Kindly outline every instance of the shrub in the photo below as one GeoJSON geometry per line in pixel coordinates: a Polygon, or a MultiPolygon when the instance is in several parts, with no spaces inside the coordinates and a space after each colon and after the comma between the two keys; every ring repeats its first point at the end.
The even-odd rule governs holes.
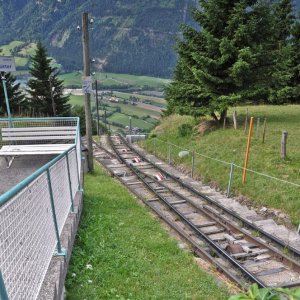
{"type": "Polygon", "coordinates": [[[189,136],[192,135],[193,131],[193,126],[190,124],[186,123],[181,125],[178,127],[178,134],[183,137],[185,136],[189,136]]]}

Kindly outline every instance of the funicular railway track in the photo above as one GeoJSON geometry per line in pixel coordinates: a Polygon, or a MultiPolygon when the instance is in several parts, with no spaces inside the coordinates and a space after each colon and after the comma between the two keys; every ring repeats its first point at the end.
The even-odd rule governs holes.
{"type": "Polygon", "coordinates": [[[131,190],[141,198],[151,209],[183,238],[189,242],[196,254],[208,260],[229,278],[244,287],[255,282],[261,287],[289,287],[300,286],[300,264],[284,254],[279,250],[264,240],[253,235],[248,231],[242,228],[208,204],[207,199],[192,189],[184,186],[180,180],[149,161],[139,153],[120,136],[114,136],[109,139],[113,152],[101,149],[99,145],[94,146],[100,151],[96,158],[114,174],[131,190]]]}

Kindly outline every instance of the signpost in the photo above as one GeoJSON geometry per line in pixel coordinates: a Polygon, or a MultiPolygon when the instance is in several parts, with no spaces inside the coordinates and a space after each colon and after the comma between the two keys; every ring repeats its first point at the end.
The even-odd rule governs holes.
{"type": "Polygon", "coordinates": [[[9,121],[10,127],[12,128],[11,114],[10,109],[8,96],[7,92],[6,83],[5,73],[8,72],[12,72],[16,71],[16,69],[14,57],[10,56],[0,56],[0,66],[1,78],[3,86],[6,104],[7,109],[7,113],[9,121]]]}
{"type": "Polygon", "coordinates": [[[92,94],[93,90],[92,89],[92,77],[90,76],[83,76],[82,79],[82,90],[84,94],[92,94]]]}

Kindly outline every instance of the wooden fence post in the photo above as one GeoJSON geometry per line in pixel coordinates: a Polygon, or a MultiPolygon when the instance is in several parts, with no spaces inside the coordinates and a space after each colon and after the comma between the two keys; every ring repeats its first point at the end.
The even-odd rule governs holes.
{"type": "Polygon", "coordinates": [[[265,142],[266,128],[266,118],[264,118],[263,132],[263,136],[262,140],[263,144],[265,142]]]}
{"type": "Polygon", "coordinates": [[[256,139],[258,139],[259,131],[260,122],[260,118],[257,118],[256,134],[256,139]]]}
{"type": "Polygon", "coordinates": [[[191,174],[191,178],[194,178],[194,174],[195,164],[195,153],[193,150],[192,155],[192,161],[191,174]]]}
{"type": "Polygon", "coordinates": [[[247,132],[248,118],[248,109],[247,107],[245,119],[244,130],[244,131],[245,136],[247,132]]]}
{"type": "Polygon", "coordinates": [[[226,113],[224,117],[223,124],[223,129],[227,128],[226,127],[226,126],[227,112],[226,110],[226,113]]]}
{"type": "Polygon", "coordinates": [[[237,113],[238,112],[234,111],[233,116],[234,128],[236,131],[237,127],[237,113]]]}
{"type": "Polygon", "coordinates": [[[281,146],[281,158],[284,159],[286,158],[286,148],[288,133],[287,131],[283,131],[282,133],[281,146]]]}

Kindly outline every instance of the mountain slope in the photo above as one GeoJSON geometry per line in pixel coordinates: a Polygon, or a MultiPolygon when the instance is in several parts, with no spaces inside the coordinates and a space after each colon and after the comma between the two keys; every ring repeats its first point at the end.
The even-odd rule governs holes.
{"type": "MultiPolygon", "coordinates": [[[[67,72],[82,69],[82,57],[81,30],[77,30],[77,26],[81,26],[81,18],[82,12],[89,12],[89,16],[94,19],[94,23],[90,30],[90,47],[91,57],[96,58],[95,69],[102,69],[106,71],[167,77],[171,75],[176,61],[176,55],[174,50],[175,40],[179,36],[180,24],[192,22],[188,12],[190,7],[198,4],[197,0],[110,0],[12,0],[6,1],[0,0],[0,45],[4,45],[16,40],[26,42],[35,42],[40,39],[49,50],[49,54],[62,64],[67,72]]],[[[294,0],[295,7],[300,10],[300,0],[294,0]]]]}
{"type": "Polygon", "coordinates": [[[28,42],[41,39],[49,49],[50,55],[55,57],[59,63],[63,64],[66,70],[74,70],[82,68],[81,31],[77,31],[77,26],[81,24],[81,15],[84,11],[89,12],[90,18],[94,18],[94,23],[90,30],[90,46],[91,56],[96,58],[96,68],[117,72],[140,74],[147,74],[157,76],[169,76],[175,64],[176,57],[173,49],[176,37],[179,31],[179,25],[187,19],[189,6],[195,5],[195,0],[154,0],[150,1],[144,0],[125,0],[121,1],[101,0],[90,0],[86,1],[72,0],[60,0],[56,1],[50,0],[29,1],[23,0],[12,0],[7,2],[0,1],[0,29],[3,33],[0,37],[0,44],[5,44],[15,40],[20,40],[28,42]]]}

